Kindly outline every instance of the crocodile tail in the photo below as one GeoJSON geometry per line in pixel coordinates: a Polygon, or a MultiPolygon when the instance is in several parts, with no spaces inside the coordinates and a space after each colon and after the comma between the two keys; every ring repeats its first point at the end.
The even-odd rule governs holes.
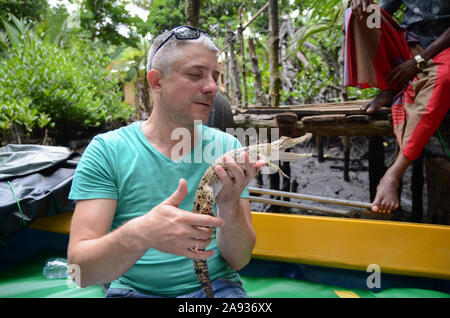
{"type": "Polygon", "coordinates": [[[201,283],[201,287],[204,293],[207,298],[214,298],[214,294],[213,292],[209,274],[208,270],[207,261],[205,260],[193,260],[194,264],[195,273],[199,282],[201,283]]]}

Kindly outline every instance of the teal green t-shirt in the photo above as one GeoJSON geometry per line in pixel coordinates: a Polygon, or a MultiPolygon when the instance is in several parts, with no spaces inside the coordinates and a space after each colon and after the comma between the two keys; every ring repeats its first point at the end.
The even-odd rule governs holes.
{"type": "MultiPolygon", "coordinates": [[[[154,207],[166,199],[177,189],[180,178],[187,180],[188,194],[178,207],[191,212],[197,187],[205,171],[215,158],[228,151],[241,147],[239,141],[232,136],[218,130],[201,125],[196,128],[198,135],[197,141],[189,154],[177,161],[172,160],[155,149],[146,138],[141,128],[141,122],[135,122],[128,126],[96,136],[85,150],[76,170],[69,196],[72,200],[103,198],[117,200],[117,206],[111,229],[113,230],[131,219],[147,213],[154,207]]],[[[125,274],[112,282],[111,288],[128,288],[141,292],[170,297],[189,293],[201,287],[194,273],[192,259],[162,252],[150,248],[125,274]]],[[[234,281],[240,281],[239,275],[231,269],[221,256],[217,247],[214,232],[212,241],[207,250],[214,250],[214,256],[207,260],[211,279],[224,278],[234,281]]],[[[248,188],[246,188],[240,197],[248,198],[248,188]]]]}

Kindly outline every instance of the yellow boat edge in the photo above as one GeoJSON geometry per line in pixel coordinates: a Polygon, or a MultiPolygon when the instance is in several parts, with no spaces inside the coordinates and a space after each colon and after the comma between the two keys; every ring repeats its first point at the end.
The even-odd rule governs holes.
{"type": "MultiPolygon", "coordinates": [[[[258,212],[252,212],[252,220],[257,236],[257,240],[253,253],[253,258],[356,270],[366,271],[369,265],[376,266],[380,269],[381,273],[386,273],[444,279],[450,279],[450,226],[392,221],[357,219],[258,212]]],[[[70,233],[70,223],[73,212],[66,212],[54,216],[38,218],[28,227],[33,229],[65,234],[70,233]]]]}

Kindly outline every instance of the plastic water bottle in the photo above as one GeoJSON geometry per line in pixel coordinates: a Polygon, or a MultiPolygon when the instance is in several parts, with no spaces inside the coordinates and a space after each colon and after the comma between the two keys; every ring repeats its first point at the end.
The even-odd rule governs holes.
{"type": "Polygon", "coordinates": [[[43,269],[43,273],[44,277],[49,279],[58,278],[66,278],[69,276],[68,269],[68,263],[66,258],[51,258],[46,260],[45,265],[43,269]]]}

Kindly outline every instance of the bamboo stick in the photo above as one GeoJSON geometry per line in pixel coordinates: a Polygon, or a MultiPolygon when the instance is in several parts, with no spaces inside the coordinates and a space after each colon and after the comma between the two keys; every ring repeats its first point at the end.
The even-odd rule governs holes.
{"type": "Polygon", "coordinates": [[[330,214],[344,216],[353,216],[357,213],[353,211],[347,211],[329,208],[309,205],[273,199],[264,198],[253,196],[249,196],[249,200],[251,201],[280,206],[284,207],[288,207],[301,209],[315,211],[330,214]]]}
{"type": "Polygon", "coordinates": [[[249,187],[249,193],[255,193],[264,194],[276,196],[287,197],[304,200],[309,200],[318,202],[349,206],[362,208],[369,209],[371,208],[371,204],[369,203],[339,199],[323,197],[304,194],[301,194],[274,190],[249,187]]]}
{"type": "Polygon", "coordinates": [[[245,30],[259,15],[269,6],[269,2],[267,2],[249,21],[250,22],[248,22],[243,26],[243,30],[245,30]]]}

